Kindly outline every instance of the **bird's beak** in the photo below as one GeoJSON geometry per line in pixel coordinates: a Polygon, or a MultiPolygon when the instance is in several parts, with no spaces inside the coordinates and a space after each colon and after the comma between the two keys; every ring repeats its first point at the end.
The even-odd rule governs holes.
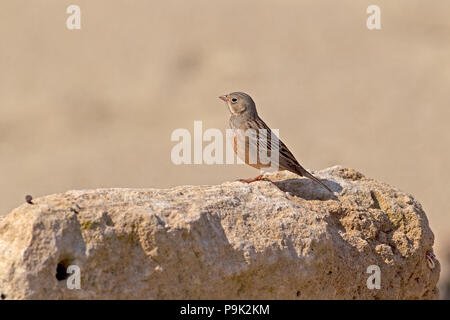
{"type": "Polygon", "coordinates": [[[226,102],[228,101],[227,95],[223,95],[218,98],[226,102]]]}

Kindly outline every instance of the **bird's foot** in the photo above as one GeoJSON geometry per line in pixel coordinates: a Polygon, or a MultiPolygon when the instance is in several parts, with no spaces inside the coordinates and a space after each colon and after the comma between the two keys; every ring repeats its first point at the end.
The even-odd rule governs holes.
{"type": "Polygon", "coordinates": [[[271,181],[267,178],[265,178],[263,174],[261,174],[254,178],[244,179],[243,179],[236,180],[244,183],[251,183],[257,181],[271,181]]]}

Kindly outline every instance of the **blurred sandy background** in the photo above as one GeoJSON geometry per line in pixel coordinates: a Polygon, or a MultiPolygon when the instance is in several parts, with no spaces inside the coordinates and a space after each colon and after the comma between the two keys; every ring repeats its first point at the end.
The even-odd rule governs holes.
{"type": "Polygon", "coordinates": [[[450,2],[445,0],[359,1],[350,0],[214,1],[206,0],[174,1],[0,0],[0,215],[23,203],[26,193],[36,197],[68,190],[105,187],[167,187],[182,184],[217,184],[227,180],[254,176],[257,172],[250,167],[206,165],[174,166],[170,160],[171,134],[175,128],[193,129],[193,120],[203,120],[204,128],[227,128],[228,110],[216,96],[233,91],[246,91],[254,97],[261,115],[271,127],[280,129],[280,135],[304,166],[313,170],[339,164],[358,169],[368,176],[388,182],[414,195],[422,202],[436,237],[437,254],[443,265],[441,285],[450,268],[449,239],[450,139],[449,121],[450,117],[450,2]],[[82,14],[82,29],[77,31],[66,30],[66,9],[69,4],[79,4],[82,14]],[[366,9],[371,3],[381,6],[382,31],[369,31],[366,27],[366,9]]]}

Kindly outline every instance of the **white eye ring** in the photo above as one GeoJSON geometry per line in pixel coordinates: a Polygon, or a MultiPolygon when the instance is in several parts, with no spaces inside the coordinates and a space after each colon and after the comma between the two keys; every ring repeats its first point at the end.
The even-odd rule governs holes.
{"type": "Polygon", "coordinates": [[[237,98],[232,98],[231,101],[232,103],[236,103],[237,102],[237,98]]]}

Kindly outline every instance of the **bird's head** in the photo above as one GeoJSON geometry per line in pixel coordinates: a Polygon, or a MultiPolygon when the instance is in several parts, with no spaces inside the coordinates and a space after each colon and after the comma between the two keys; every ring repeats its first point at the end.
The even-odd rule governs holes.
{"type": "Polygon", "coordinates": [[[257,115],[256,107],[254,102],[250,96],[245,93],[241,92],[235,92],[220,96],[219,98],[227,103],[229,109],[232,115],[247,115],[253,117],[257,115]]]}

